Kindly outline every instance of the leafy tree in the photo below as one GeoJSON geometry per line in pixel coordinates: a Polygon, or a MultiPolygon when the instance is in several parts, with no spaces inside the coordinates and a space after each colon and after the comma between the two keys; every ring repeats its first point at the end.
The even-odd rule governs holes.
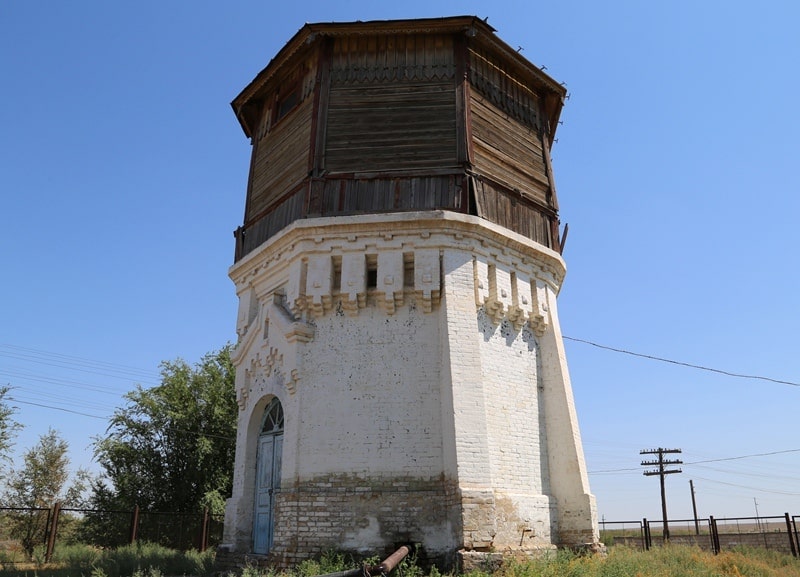
{"type": "Polygon", "coordinates": [[[26,511],[16,512],[11,516],[11,536],[19,540],[27,555],[32,556],[35,545],[42,542],[47,521],[47,510],[59,501],[64,506],[78,505],[86,473],[83,469],[77,473],[77,483],[65,490],[69,475],[68,445],[55,430],[49,429],[47,433],[40,437],[38,443],[23,454],[23,468],[11,471],[6,490],[6,501],[8,506],[27,509],[26,511]]]}
{"type": "MultiPolygon", "coordinates": [[[[225,498],[230,496],[235,448],[237,408],[234,384],[235,371],[230,359],[231,348],[229,344],[217,352],[209,353],[194,368],[182,360],[162,363],[161,384],[148,390],[140,387],[126,395],[126,405],[114,413],[106,436],[95,441],[95,457],[104,471],[104,477],[93,482],[91,501],[92,508],[130,511],[137,505],[144,511],[198,513],[208,506],[212,514],[221,514],[225,498]]],[[[119,518],[113,523],[109,517],[102,519],[98,517],[92,521],[98,533],[93,541],[107,546],[123,539],[119,528],[119,518]]]]}
{"type": "MultiPolygon", "coordinates": [[[[13,446],[16,434],[22,426],[14,420],[13,416],[16,411],[16,409],[8,403],[8,397],[10,390],[9,386],[0,387],[0,459],[10,462],[10,451],[13,446]]],[[[0,481],[4,478],[3,469],[0,467],[0,481]]]]}

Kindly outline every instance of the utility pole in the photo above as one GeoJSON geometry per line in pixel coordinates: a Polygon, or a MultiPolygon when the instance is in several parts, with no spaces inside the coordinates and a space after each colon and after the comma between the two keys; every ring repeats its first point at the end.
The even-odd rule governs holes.
{"type": "Polygon", "coordinates": [[[662,511],[663,527],[663,536],[665,541],[669,541],[669,533],[666,503],[665,484],[664,479],[667,474],[681,473],[682,469],[666,469],[666,466],[671,465],[682,464],[682,460],[669,460],[664,458],[664,454],[682,453],[681,449],[666,449],[658,447],[658,449],[646,450],[641,450],[639,455],[658,455],[658,460],[646,461],[641,462],[641,466],[657,466],[657,469],[644,471],[645,476],[659,475],[660,480],[662,511]]]}
{"type": "Polygon", "coordinates": [[[699,524],[697,512],[696,502],[695,495],[695,491],[693,483],[693,480],[689,480],[691,495],[695,527],[696,531],[696,535],[700,534],[699,524]]]}
{"type": "Polygon", "coordinates": [[[758,504],[756,498],[754,497],[753,499],[755,508],[757,525],[759,533],[760,532],[762,532],[761,525],[760,517],[758,508],[758,504]]]}

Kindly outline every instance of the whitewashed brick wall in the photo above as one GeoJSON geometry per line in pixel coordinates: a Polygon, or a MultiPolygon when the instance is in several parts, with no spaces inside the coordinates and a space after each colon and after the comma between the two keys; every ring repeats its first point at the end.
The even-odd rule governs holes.
{"type": "Polygon", "coordinates": [[[588,484],[560,334],[547,299],[557,293],[565,270],[560,257],[548,249],[475,217],[442,212],[300,220],[230,269],[241,301],[236,330],[241,337],[235,356],[240,417],[233,495],[226,511],[225,542],[234,550],[247,551],[251,541],[256,441],[261,414],[272,395],[280,399],[286,415],[281,491],[276,511],[274,555],[286,564],[332,547],[369,551],[406,541],[420,542],[431,556],[449,556],[457,549],[529,550],[597,541],[596,516],[588,484]]]}

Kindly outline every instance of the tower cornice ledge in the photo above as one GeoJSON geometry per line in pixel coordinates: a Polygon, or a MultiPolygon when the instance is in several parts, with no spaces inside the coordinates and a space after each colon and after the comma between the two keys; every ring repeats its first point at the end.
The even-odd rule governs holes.
{"type": "MultiPolygon", "coordinates": [[[[265,254],[277,255],[295,251],[296,245],[307,242],[319,244],[339,236],[345,242],[356,242],[360,235],[374,237],[377,230],[387,241],[396,236],[418,236],[426,240],[425,246],[453,246],[455,242],[443,240],[445,236],[452,236],[456,243],[474,243],[481,246],[487,254],[495,253],[499,259],[516,253],[525,261],[530,261],[550,273],[554,290],[558,293],[566,273],[566,264],[557,252],[524,236],[479,217],[441,210],[437,211],[427,211],[312,218],[297,220],[230,267],[229,276],[237,286],[242,286],[248,276],[254,275],[265,266],[265,254]]],[[[276,264],[274,260],[266,266],[276,264]]]]}

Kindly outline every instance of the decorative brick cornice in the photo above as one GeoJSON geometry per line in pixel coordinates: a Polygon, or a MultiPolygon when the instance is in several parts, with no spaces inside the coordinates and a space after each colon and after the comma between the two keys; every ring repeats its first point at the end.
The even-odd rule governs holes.
{"type": "MultiPolygon", "coordinates": [[[[460,248],[488,255],[500,253],[499,259],[518,262],[519,268],[530,269],[530,274],[539,278],[558,293],[566,271],[565,262],[557,252],[505,228],[478,217],[447,211],[423,211],[386,214],[313,218],[296,221],[243,258],[229,269],[229,275],[238,287],[264,276],[268,270],[272,277],[288,266],[295,266],[300,255],[331,254],[331,246],[347,247],[347,251],[366,250],[368,244],[379,251],[384,247],[414,246],[414,250],[460,248]]],[[[426,293],[429,287],[420,290],[426,293]]],[[[325,306],[321,301],[317,305],[325,306]]]]}

